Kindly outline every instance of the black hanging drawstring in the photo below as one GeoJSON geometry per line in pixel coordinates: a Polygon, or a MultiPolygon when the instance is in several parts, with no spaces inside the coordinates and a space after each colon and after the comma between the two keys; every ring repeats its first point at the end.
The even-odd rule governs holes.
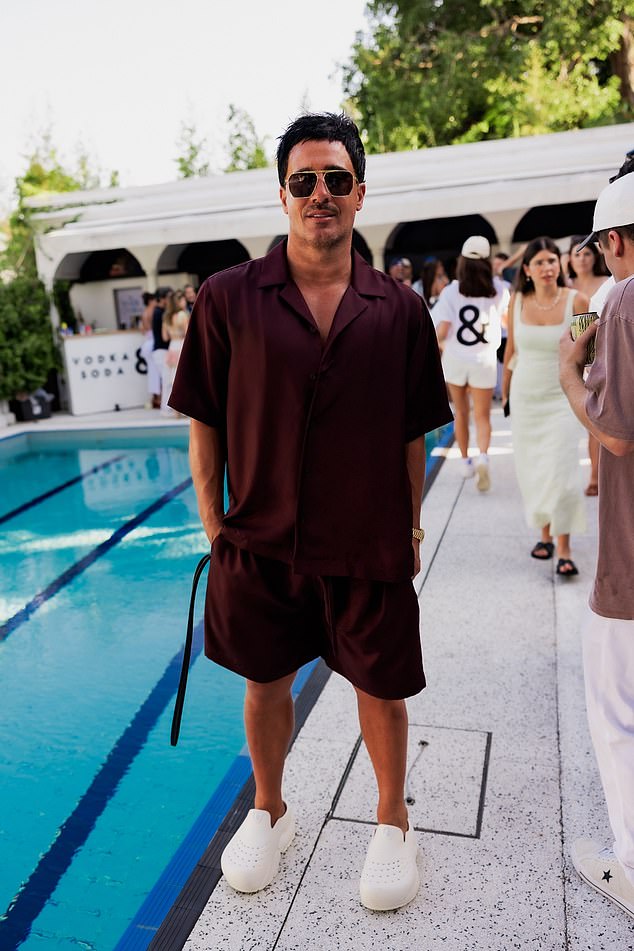
{"type": "Polygon", "coordinates": [[[193,639],[193,627],[196,591],[200,577],[211,557],[211,553],[207,553],[199,562],[194,572],[187,625],[186,639],[184,649],[180,676],[171,728],[171,745],[176,746],[178,741],[184,703],[193,639]]]}

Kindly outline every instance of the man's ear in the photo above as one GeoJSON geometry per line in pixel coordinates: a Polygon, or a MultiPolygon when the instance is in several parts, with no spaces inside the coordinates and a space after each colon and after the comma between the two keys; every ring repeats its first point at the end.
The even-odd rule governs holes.
{"type": "Polygon", "coordinates": [[[280,186],[279,192],[280,198],[284,213],[288,215],[287,195],[285,187],[280,186]]]}
{"type": "Polygon", "coordinates": [[[616,257],[623,257],[625,253],[625,243],[623,237],[615,230],[610,230],[608,233],[608,244],[612,246],[612,250],[616,257]]]}

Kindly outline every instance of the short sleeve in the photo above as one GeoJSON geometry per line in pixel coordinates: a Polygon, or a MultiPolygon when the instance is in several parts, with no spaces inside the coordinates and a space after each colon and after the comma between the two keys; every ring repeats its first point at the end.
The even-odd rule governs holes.
{"type": "Polygon", "coordinates": [[[451,290],[452,285],[447,285],[441,292],[433,308],[433,323],[437,328],[441,322],[446,322],[453,323],[454,317],[454,309],[451,302],[452,293],[451,290]]]}
{"type": "Polygon", "coordinates": [[[454,421],[449,405],[436,334],[428,309],[422,300],[411,318],[409,338],[405,440],[409,442],[445,424],[454,421]]]}
{"type": "Polygon", "coordinates": [[[230,347],[225,309],[214,299],[213,278],[209,278],[202,286],[197,297],[184,341],[169,402],[172,408],[211,427],[224,430],[226,426],[226,413],[230,347]]]}
{"type": "MultiPolygon", "coordinates": [[[[606,435],[634,442],[634,413],[632,409],[632,367],[634,363],[634,319],[626,312],[630,309],[619,306],[628,291],[624,290],[622,294],[610,295],[599,323],[595,339],[596,355],[586,382],[588,393],[586,401],[586,411],[589,418],[606,435]]],[[[634,300],[634,282],[626,295],[634,300]]]]}

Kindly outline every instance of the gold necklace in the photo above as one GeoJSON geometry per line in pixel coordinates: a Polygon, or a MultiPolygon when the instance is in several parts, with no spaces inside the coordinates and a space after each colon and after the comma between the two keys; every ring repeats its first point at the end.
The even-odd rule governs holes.
{"type": "Polygon", "coordinates": [[[551,305],[545,306],[542,305],[537,301],[536,292],[534,298],[534,303],[537,308],[543,311],[549,311],[555,308],[559,302],[561,298],[562,293],[562,289],[560,287],[551,305]]]}

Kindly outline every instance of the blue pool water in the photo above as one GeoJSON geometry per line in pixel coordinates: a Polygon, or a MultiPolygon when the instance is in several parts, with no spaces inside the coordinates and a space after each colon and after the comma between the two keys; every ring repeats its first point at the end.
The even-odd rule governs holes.
{"type": "Polygon", "coordinates": [[[242,748],[242,685],[239,678],[208,663],[193,664],[179,747],[169,747],[169,728],[192,571],[206,547],[190,482],[184,437],[167,444],[137,447],[112,439],[90,440],[85,446],[57,440],[54,448],[13,439],[0,446],[0,695],[3,701],[0,734],[0,912],[0,947],[113,949],[242,748]],[[73,483],[55,494],[46,494],[67,482],[73,483]],[[134,524],[154,504],[156,509],[134,524]]]}
{"type": "MultiPolygon", "coordinates": [[[[178,675],[192,573],[206,546],[189,477],[185,434],[136,431],[72,437],[45,433],[0,440],[0,948],[141,951],[146,947],[249,773],[242,724],[243,685],[239,677],[202,661],[199,625],[179,746],[169,746],[169,728],[178,675]]],[[[295,688],[299,690],[307,675],[304,670],[295,688]]]]}

